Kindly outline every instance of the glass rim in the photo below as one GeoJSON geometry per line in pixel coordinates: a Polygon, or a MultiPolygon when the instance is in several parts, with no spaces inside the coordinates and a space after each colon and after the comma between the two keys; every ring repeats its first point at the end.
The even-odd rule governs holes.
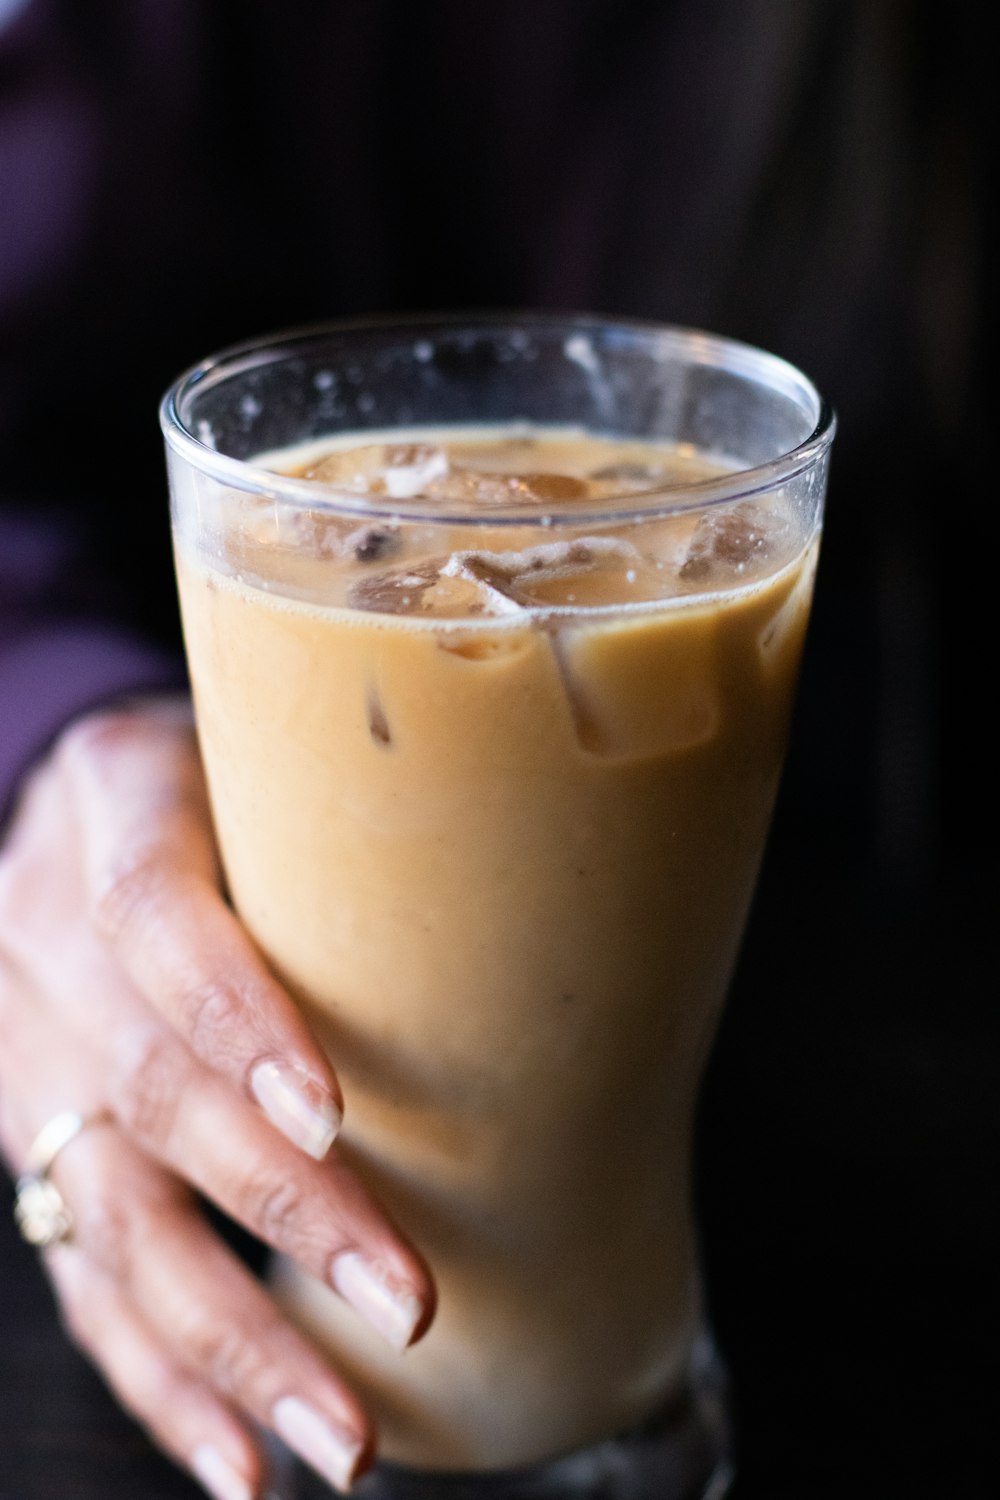
{"type": "Polygon", "coordinates": [[[381,520],[412,520],[431,524],[503,526],[576,524],[583,518],[590,522],[632,522],[751,498],[775,488],[814,466],[830,447],[838,427],[835,412],[810,379],[792,363],[746,342],[682,325],[586,314],[491,310],[364,317],[318,322],[238,342],[208,356],[180,374],[159,403],[160,424],[166,444],[194,467],[232,489],[261,494],[290,507],[381,520]],[[356,334],[404,334],[416,340],[446,331],[481,332],[522,329],[528,332],[549,329],[572,335],[618,332],[647,340],[667,353],[684,354],[692,365],[746,375],[800,403],[805,413],[815,414],[813,428],[799,444],[770,460],[702,480],[566,502],[547,512],[534,503],[444,510],[416,497],[386,501],[331,485],[285,475],[264,466],[220,452],[197,436],[182,418],[183,403],[199,390],[209,389],[240,373],[290,357],[327,338],[356,334]]]}

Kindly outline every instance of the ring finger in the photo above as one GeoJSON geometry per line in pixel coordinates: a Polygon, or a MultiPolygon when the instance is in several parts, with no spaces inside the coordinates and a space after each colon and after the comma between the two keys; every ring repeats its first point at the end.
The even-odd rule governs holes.
{"type": "Polygon", "coordinates": [[[212,1389],[215,1400],[233,1404],[258,1423],[275,1429],[296,1452],[339,1488],[345,1488],[369,1462],[373,1451],[373,1430],[358,1401],[307,1342],[279,1313],[261,1286],[210,1229],[180,1185],[127,1140],[115,1127],[85,1132],[59,1159],[52,1171],[74,1217],[73,1254],[81,1253],[113,1282],[171,1364],[212,1389]]]}
{"type": "Polygon", "coordinates": [[[217,1500],[249,1500],[258,1492],[262,1476],[260,1456],[247,1430],[205,1382],[192,1375],[168,1355],[118,1287],[83,1255],[69,1247],[53,1247],[46,1256],[47,1267],[61,1308],[63,1319],[74,1341],[100,1371],[119,1402],[181,1466],[187,1467],[217,1500]]]}

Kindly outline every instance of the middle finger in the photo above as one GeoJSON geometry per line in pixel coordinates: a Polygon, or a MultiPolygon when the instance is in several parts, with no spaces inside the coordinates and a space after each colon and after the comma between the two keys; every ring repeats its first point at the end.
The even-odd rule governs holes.
{"type": "Polygon", "coordinates": [[[25,1011],[55,1003],[61,1014],[55,1024],[67,1050],[78,1049],[81,1068],[89,1079],[101,1079],[101,1097],[90,1101],[93,1107],[108,1105],[132,1139],[271,1247],[291,1257],[309,1273],[330,1285],[392,1346],[401,1350],[423,1335],[433,1316],[436,1292],[425,1263],[334,1150],[323,1164],[312,1160],[271,1129],[259,1112],[200,1062],[106,958],[97,940],[81,929],[72,942],[70,954],[37,952],[18,982],[35,987],[36,1003],[25,1011]],[[65,989],[67,968],[74,976],[72,996],[65,989]],[[86,1017],[87,1033],[79,1034],[80,1017],[86,1017]]]}
{"type": "Polygon", "coordinates": [[[197,1062],[171,1031],[151,1016],[118,1028],[109,1080],[110,1106],[134,1139],[258,1237],[334,1288],[396,1349],[405,1348],[424,1332],[430,1321],[434,1299],[433,1285],[424,1263],[335,1152],[322,1164],[315,1163],[278,1137],[249,1105],[234,1096],[224,1083],[197,1062]]]}

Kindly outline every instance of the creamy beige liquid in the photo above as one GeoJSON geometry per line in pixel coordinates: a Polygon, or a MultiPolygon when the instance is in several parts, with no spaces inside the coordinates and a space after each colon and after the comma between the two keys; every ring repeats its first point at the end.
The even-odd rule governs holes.
{"type": "Polygon", "coordinates": [[[282,1294],[362,1394],[380,1424],[384,1455],[419,1465],[484,1468],[528,1461],[586,1444],[643,1418],[683,1383],[700,1314],[689,1198],[690,1133],[696,1091],[744,923],[771,813],[811,593],[816,546],[781,503],[635,524],[623,517],[655,470],[690,482],[719,471],[693,454],[544,432],[520,444],[490,434],[387,455],[288,457],[283,464],[362,492],[383,509],[423,488],[430,512],[522,500],[540,513],[517,527],[374,523],[236,501],[221,510],[213,557],[195,556],[179,538],[180,589],[203,753],[232,897],[250,930],[299,998],[336,1064],[347,1102],[343,1149],[427,1256],[441,1292],[438,1319],[423,1342],[401,1357],[387,1349],[333,1293],[285,1268],[282,1294]],[[580,485],[623,519],[559,526],[560,505],[580,504],[580,485]]]}

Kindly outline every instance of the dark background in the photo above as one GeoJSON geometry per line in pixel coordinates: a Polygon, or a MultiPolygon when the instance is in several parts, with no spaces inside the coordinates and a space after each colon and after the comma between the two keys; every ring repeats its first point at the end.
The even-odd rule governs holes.
{"type": "MultiPolygon", "coordinates": [[[[698,1183],[711,1313],[733,1374],[742,1463],[736,1498],[997,1494],[997,1232],[988,1210],[997,1174],[993,844],[986,831],[993,777],[990,553],[994,537],[985,354],[988,52],[972,6],[811,0],[509,0],[509,4],[259,3],[35,0],[0,36],[0,488],[8,516],[48,519],[70,539],[73,564],[44,606],[66,618],[103,612],[158,640],[176,640],[156,399],[178,370],[216,347],[271,329],[344,314],[470,306],[574,308],[693,324],[757,342],[802,365],[839,410],[823,562],[785,785],[752,924],[704,1095],[698,1183]]],[[[0,1500],[188,1495],[184,1481],[153,1456],[60,1335],[34,1258],[0,1226],[0,1500]]]]}

